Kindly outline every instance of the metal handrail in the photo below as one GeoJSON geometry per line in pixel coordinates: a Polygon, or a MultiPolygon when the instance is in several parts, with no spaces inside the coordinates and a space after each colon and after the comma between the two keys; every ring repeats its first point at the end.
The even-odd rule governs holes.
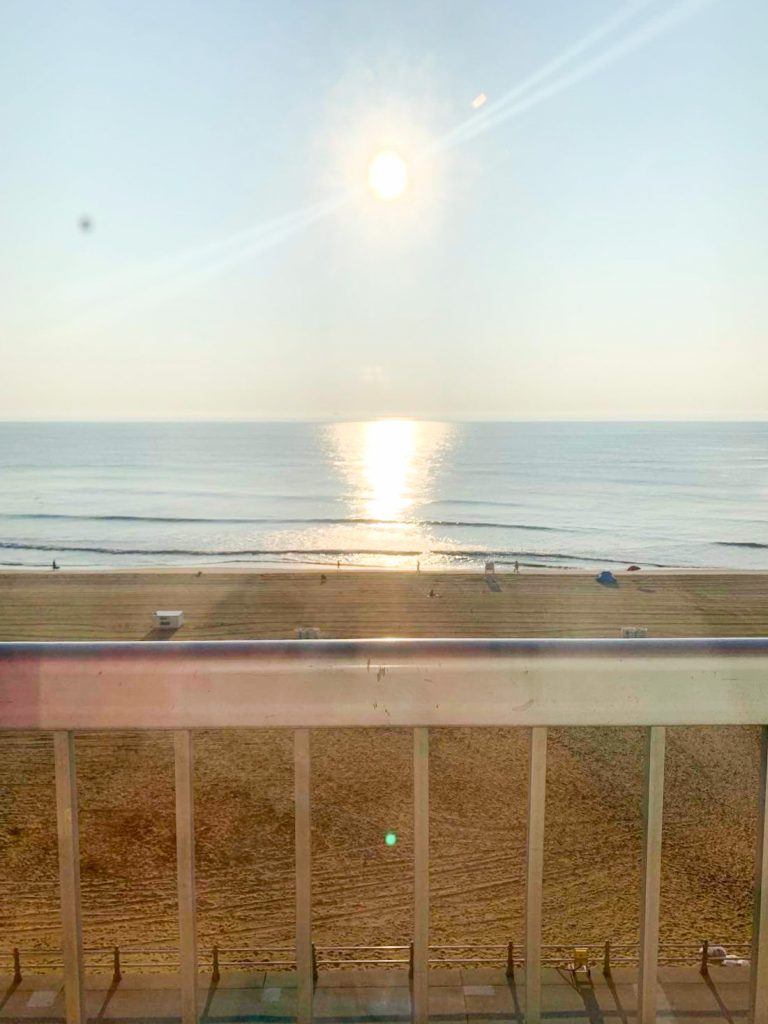
{"type": "MultiPolygon", "coordinates": [[[[266,950],[272,952],[296,951],[294,946],[278,946],[267,945],[258,947],[217,947],[220,952],[238,953],[239,952],[249,952],[257,950],[266,950]]],[[[362,948],[390,948],[388,947],[359,947],[362,948]]],[[[336,949],[342,947],[323,947],[326,948],[332,948],[336,949]]],[[[358,947],[349,947],[353,949],[358,947]]]]}
{"type": "Polygon", "coordinates": [[[5,730],[178,729],[249,727],[294,728],[330,727],[505,726],[762,725],[768,720],[768,694],[763,683],[768,664],[768,637],[703,638],[413,639],[206,641],[0,642],[0,686],[5,730]],[[136,699],[128,703],[110,699],[129,683],[136,699]],[[205,678],[206,687],[180,686],[180,680],[205,678]],[[46,679],[45,688],[30,688],[26,682],[32,676],[46,679]],[[453,697],[448,701],[433,700],[447,686],[453,697]],[[581,699],[571,699],[576,685],[581,699]],[[380,700],[383,685],[388,699],[380,700]]]}
{"type": "MultiPolygon", "coordinates": [[[[317,949],[330,950],[348,950],[352,951],[369,950],[405,950],[409,948],[408,944],[398,945],[337,945],[333,944],[320,947],[317,949]]],[[[440,948],[433,945],[429,948],[440,948]]]]}
{"type": "Polygon", "coordinates": [[[447,950],[454,949],[465,949],[469,948],[476,949],[506,949],[506,944],[461,943],[463,944],[430,944],[430,949],[443,949],[447,950]]]}
{"type": "MultiPolygon", "coordinates": [[[[586,942],[570,941],[542,944],[541,964],[547,966],[567,966],[573,959],[574,948],[587,949],[587,962],[591,965],[602,963],[607,974],[612,966],[637,965],[640,943],[586,942]]],[[[492,965],[498,967],[521,965],[525,962],[525,946],[521,943],[493,944],[468,943],[464,944],[431,944],[429,952],[468,950],[468,956],[429,956],[429,965],[437,967],[447,965],[492,965]],[[498,951],[498,956],[476,955],[490,950],[498,951]]],[[[201,950],[201,960],[208,960],[216,973],[220,967],[295,968],[295,958],[262,959],[266,954],[295,951],[293,946],[267,946],[258,947],[213,947],[209,950],[201,950]],[[253,954],[229,960],[227,954],[253,954]]],[[[659,947],[659,965],[665,965],[718,963],[719,959],[708,956],[708,949],[718,945],[736,952],[749,952],[751,943],[734,939],[696,942],[660,942],[659,947]]],[[[318,967],[343,966],[409,966],[410,958],[351,958],[328,956],[340,952],[392,952],[409,951],[410,945],[332,945],[316,946],[318,967]]],[[[116,947],[84,948],[85,958],[113,957],[115,975],[120,976],[120,968],[162,968],[170,965],[157,959],[124,962],[123,957],[140,954],[179,957],[179,949],[171,947],[116,947]]],[[[15,976],[20,978],[22,959],[43,959],[51,962],[34,966],[39,970],[56,970],[61,968],[62,949],[14,948],[9,951],[0,950],[0,963],[5,962],[13,966],[15,976]]]]}
{"type": "Polygon", "coordinates": [[[328,959],[318,960],[318,966],[327,966],[331,964],[372,964],[376,965],[385,964],[408,964],[410,959],[398,958],[385,958],[383,959],[357,959],[353,960],[341,959],[328,959]]]}

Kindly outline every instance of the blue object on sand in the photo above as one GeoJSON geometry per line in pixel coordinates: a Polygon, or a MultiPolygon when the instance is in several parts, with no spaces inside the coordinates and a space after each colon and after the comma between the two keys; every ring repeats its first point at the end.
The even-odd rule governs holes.
{"type": "Polygon", "coordinates": [[[605,570],[596,575],[596,581],[603,585],[610,585],[614,586],[618,585],[615,576],[609,571],[605,570]]]}

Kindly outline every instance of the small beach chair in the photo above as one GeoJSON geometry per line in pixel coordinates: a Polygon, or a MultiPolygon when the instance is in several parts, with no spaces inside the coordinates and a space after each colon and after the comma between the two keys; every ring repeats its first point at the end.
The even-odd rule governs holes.
{"type": "Polygon", "coordinates": [[[589,947],[578,946],[573,948],[573,958],[569,966],[574,982],[578,981],[578,973],[583,973],[587,978],[591,980],[591,971],[589,963],[589,947]]]}

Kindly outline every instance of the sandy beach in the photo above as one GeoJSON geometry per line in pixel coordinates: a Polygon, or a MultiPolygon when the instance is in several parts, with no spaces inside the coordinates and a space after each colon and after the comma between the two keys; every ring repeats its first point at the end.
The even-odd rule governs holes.
{"type": "MultiPolygon", "coordinates": [[[[211,571],[0,573],[0,640],[156,639],[152,614],[156,608],[183,608],[186,622],[173,639],[289,638],[299,625],[318,628],[322,637],[413,636],[617,636],[623,625],[647,626],[650,636],[747,636],[768,634],[768,577],[758,574],[624,573],[615,588],[600,587],[588,573],[503,574],[490,583],[477,573],[336,572],[232,573],[211,571]]],[[[313,732],[313,859],[315,938],[318,943],[407,943],[411,929],[411,805],[410,736],[406,730],[313,732]],[[393,848],[383,844],[388,829],[399,837],[393,848]]],[[[196,802],[201,946],[290,943],[293,935],[292,770],[290,737],[282,733],[245,731],[200,733],[197,737],[196,802]]],[[[527,737],[524,730],[433,730],[431,745],[432,942],[505,942],[522,934],[527,737]]],[[[637,729],[550,730],[544,923],[546,941],[596,940],[635,941],[638,933],[640,838],[641,734],[637,729]]],[[[170,944],[176,941],[172,744],[167,734],[90,735],[77,737],[85,941],[87,946],[170,944]]],[[[744,728],[678,729],[668,736],[661,932],[666,940],[745,939],[749,932],[757,773],[757,731],[744,728]]],[[[6,945],[58,947],[59,927],[52,747],[49,735],[17,736],[0,733],[0,924],[6,945]]]]}
{"type": "Polygon", "coordinates": [[[211,569],[97,572],[0,572],[0,640],[137,640],[154,638],[154,611],[159,608],[181,608],[186,621],[173,639],[243,639],[294,638],[297,626],[316,627],[326,639],[386,636],[427,637],[587,637],[618,636],[623,625],[647,626],[650,636],[748,636],[768,633],[768,575],[759,573],[661,572],[617,573],[619,587],[600,587],[590,571],[499,573],[490,581],[478,572],[337,571],[335,566],[292,572],[234,572],[211,569]]]}

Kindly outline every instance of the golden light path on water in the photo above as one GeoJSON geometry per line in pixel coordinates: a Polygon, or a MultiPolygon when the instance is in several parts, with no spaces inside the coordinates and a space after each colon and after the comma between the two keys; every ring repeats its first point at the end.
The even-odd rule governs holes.
{"type": "Polygon", "coordinates": [[[421,520],[429,517],[422,508],[436,497],[436,475],[454,439],[455,428],[452,424],[404,419],[382,419],[365,422],[332,424],[328,428],[328,440],[333,464],[346,480],[349,523],[331,531],[343,547],[365,551],[365,561],[384,564],[412,564],[416,553],[426,555],[435,540],[433,533],[421,520]]]}
{"type": "Polygon", "coordinates": [[[362,475],[366,490],[365,504],[367,518],[394,521],[400,519],[413,502],[414,483],[411,479],[416,448],[418,425],[414,420],[381,420],[363,424],[363,437],[362,475]]]}

